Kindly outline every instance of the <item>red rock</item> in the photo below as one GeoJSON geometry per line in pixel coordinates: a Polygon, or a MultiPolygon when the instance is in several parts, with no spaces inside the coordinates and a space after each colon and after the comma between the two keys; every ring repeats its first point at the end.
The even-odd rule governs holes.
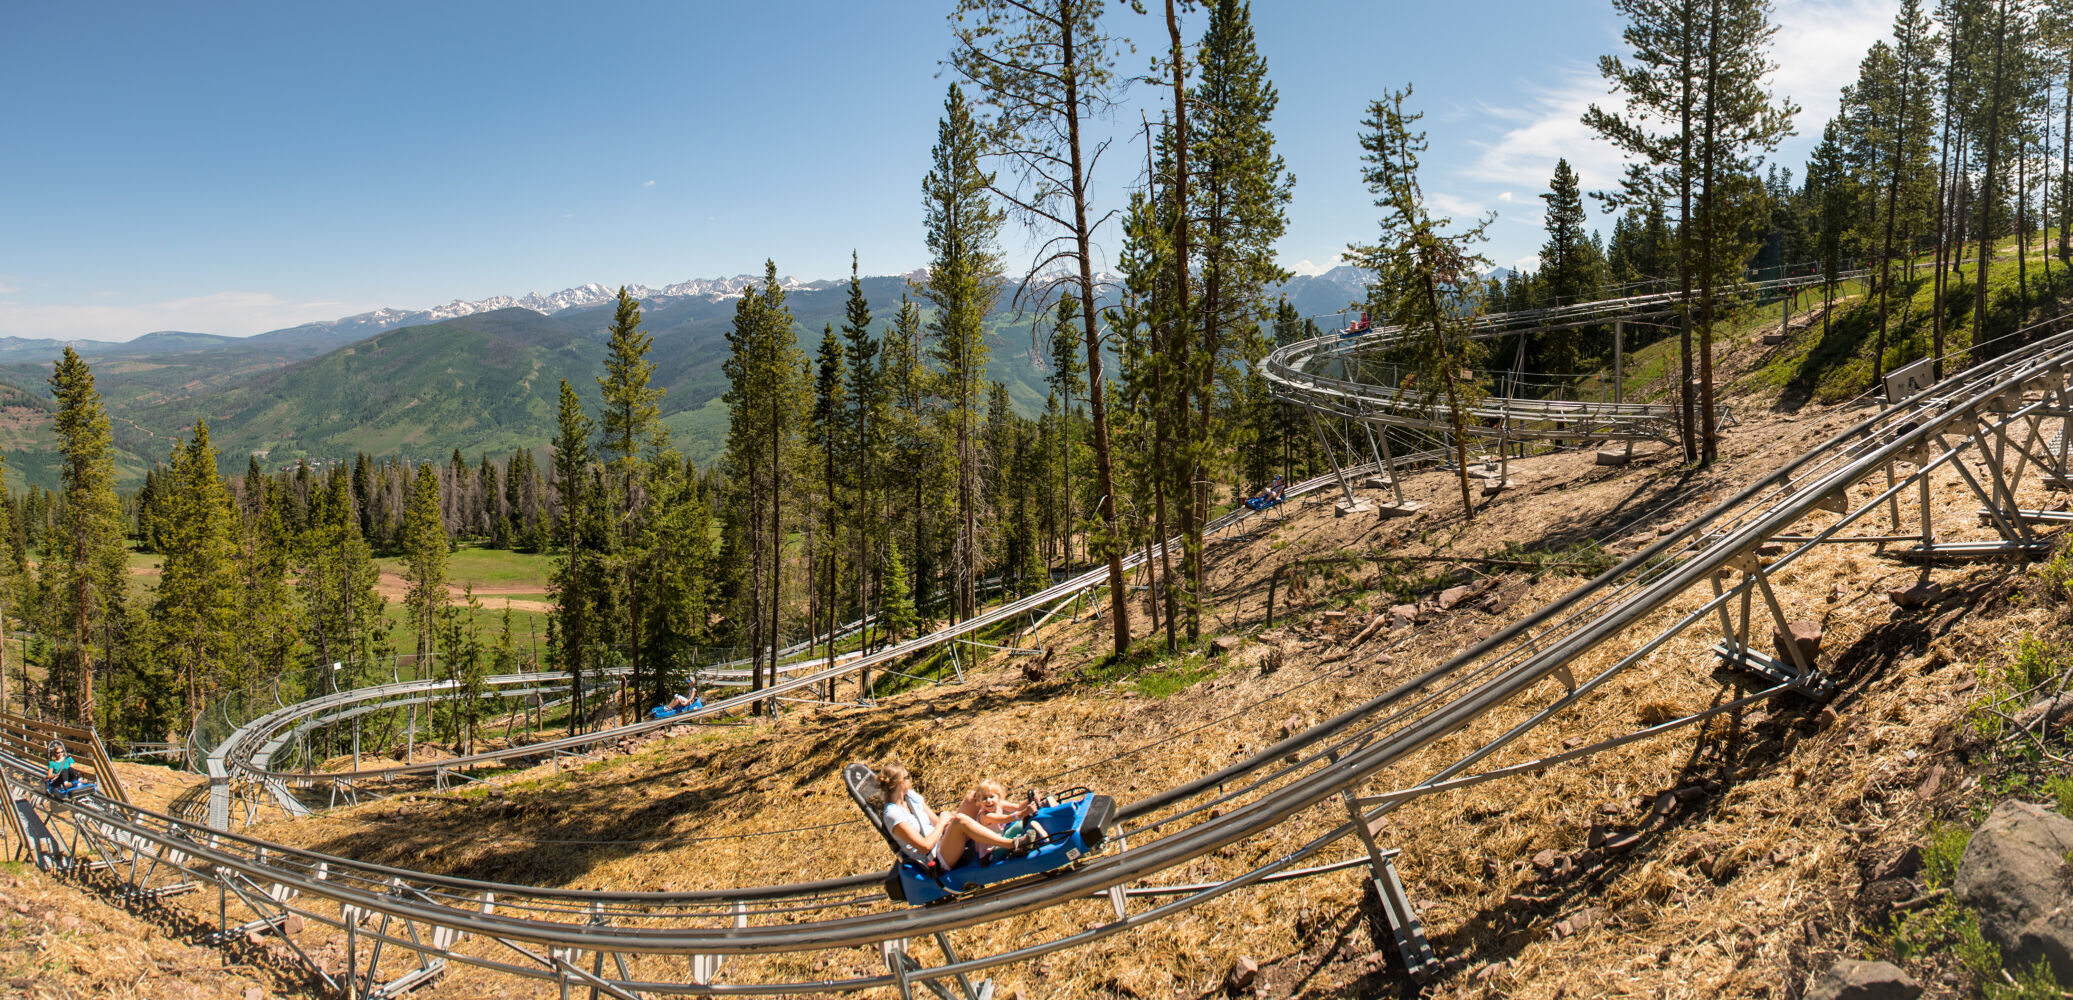
{"type": "Polygon", "coordinates": [[[1933,581],[1923,580],[1905,588],[1895,588],[1887,591],[1887,597],[1896,606],[1902,608],[1915,608],[1935,603],[1942,597],[1942,591],[1940,585],[1933,581]]]}
{"type": "Polygon", "coordinates": [[[1816,622],[1801,620],[1789,623],[1789,632],[1774,631],[1774,641],[1779,659],[1789,664],[1793,661],[1788,649],[1788,642],[1796,644],[1807,664],[1812,665],[1817,659],[1823,634],[1822,626],[1816,622]]]}
{"type": "Polygon", "coordinates": [[[1235,989],[1245,989],[1250,987],[1257,978],[1259,971],[1259,965],[1248,956],[1241,955],[1236,958],[1228,977],[1230,985],[1235,989]]]}

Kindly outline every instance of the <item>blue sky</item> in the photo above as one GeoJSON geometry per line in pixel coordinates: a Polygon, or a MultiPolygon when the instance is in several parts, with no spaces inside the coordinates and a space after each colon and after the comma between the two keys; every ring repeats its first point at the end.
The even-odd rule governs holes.
{"type": "MultiPolygon", "coordinates": [[[[919,190],[945,87],[946,3],[813,1],[785,5],[688,3],[11,4],[0,37],[0,192],[0,335],[121,340],[162,328],[242,335],[384,307],[410,308],[595,282],[651,284],[756,271],[766,257],[803,279],[844,276],[854,247],[866,273],[900,273],[923,265],[919,190]]],[[[1437,210],[1457,217],[1497,211],[1487,254],[1504,265],[1530,258],[1541,240],[1539,200],[1557,156],[1567,155],[1589,189],[1613,182],[1618,160],[1575,121],[1585,103],[1605,99],[1594,61],[1618,48],[1619,23],[1605,0],[1448,5],[1370,0],[1255,0],[1255,22],[1281,98],[1277,144],[1298,179],[1282,262],[1308,270],[1332,265],[1347,242],[1369,238],[1377,216],[1358,178],[1357,126],[1368,100],[1410,81],[1431,137],[1424,182],[1437,210]]],[[[1779,89],[1808,109],[1779,161],[1798,167],[1869,42],[1886,34],[1894,0],[1780,0],[1779,89]]],[[[1110,18],[1141,46],[1122,66],[1143,73],[1165,26],[1119,9],[1110,18]]],[[[1101,205],[1118,205],[1138,163],[1120,144],[1097,176],[1101,205]]],[[[1127,134],[1160,92],[1134,87],[1114,129],[1127,134]]],[[[1003,238],[1010,258],[1029,253],[1022,232],[1003,238]]],[[[1182,30],[1198,37],[1199,13],[1182,30]]]]}

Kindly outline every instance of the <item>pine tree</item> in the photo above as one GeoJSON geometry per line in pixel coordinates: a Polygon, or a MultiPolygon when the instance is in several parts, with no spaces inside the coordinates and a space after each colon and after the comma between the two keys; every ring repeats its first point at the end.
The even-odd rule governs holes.
{"type": "MultiPolygon", "coordinates": [[[[1126,588],[1121,563],[1121,534],[1116,507],[1094,274],[1093,233],[1097,220],[1091,208],[1093,162],[1084,133],[1087,119],[1101,115],[1114,104],[1114,53],[1118,42],[1101,28],[1104,0],[1060,0],[1040,7],[1025,0],[960,0],[950,19],[958,42],[951,61],[961,76],[977,85],[984,101],[994,109],[992,124],[1017,189],[993,189],[1015,209],[1055,235],[1033,262],[1026,277],[1033,278],[1060,264],[1073,266],[1082,319],[1081,340],[1086,356],[1102,530],[1096,549],[1108,564],[1113,649],[1121,656],[1131,643],[1126,588]]],[[[1046,285],[1025,279],[1019,287],[1043,290],[1046,285]]]]}
{"type": "Polygon", "coordinates": [[[59,439],[61,495],[59,529],[45,549],[41,584],[46,596],[43,632],[53,641],[49,675],[62,714],[88,726],[96,720],[95,679],[117,650],[124,611],[127,577],[120,504],[115,492],[110,425],[88,365],[67,345],[49,381],[56,403],[55,429],[59,439]]]}
{"type": "Polygon", "coordinates": [[[591,665],[590,647],[602,630],[595,627],[597,597],[593,583],[602,574],[596,567],[599,555],[584,535],[597,504],[589,491],[590,449],[594,423],[586,416],[572,387],[563,379],[560,388],[553,468],[562,512],[554,541],[562,550],[550,576],[550,597],[555,607],[550,614],[550,654],[559,669],[568,672],[571,692],[569,734],[580,733],[584,716],[584,678],[591,665]]]}
{"type": "MultiPolygon", "coordinates": [[[[1581,301],[1595,283],[1590,272],[1591,252],[1585,231],[1586,217],[1577,178],[1566,158],[1558,159],[1548,192],[1540,196],[1546,204],[1545,219],[1546,239],[1540,251],[1537,275],[1548,305],[1561,305],[1581,301]]],[[[1579,366],[1578,335],[1574,328],[1544,331],[1538,338],[1535,371],[1573,376],[1579,366]]]]}
{"type": "Polygon", "coordinates": [[[1079,304],[1074,295],[1067,293],[1060,297],[1052,329],[1049,371],[1047,378],[1051,397],[1058,409],[1058,459],[1056,465],[1060,485],[1053,498],[1059,512],[1055,517],[1061,561],[1069,565],[1073,559],[1073,538],[1077,525],[1077,510],[1073,486],[1074,426],[1078,410],[1073,400],[1085,393],[1084,366],[1076,354],[1079,304]]]}
{"type": "Polygon", "coordinates": [[[814,553],[815,563],[823,564],[818,573],[821,618],[810,632],[827,634],[827,658],[831,667],[835,656],[835,636],[840,618],[837,612],[840,543],[838,537],[840,530],[838,464],[844,445],[848,405],[845,395],[847,386],[843,350],[832,324],[826,324],[817,352],[813,407],[810,416],[811,433],[822,458],[822,487],[820,496],[822,536],[818,543],[822,552],[814,553]]]}
{"type": "Polygon", "coordinates": [[[317,494],[311,512],[312,525],[297,548],[296,586],[302,598],[307,644],[315,650],[320,662],[341,665],[336,680],[341,687],[350,687],[376,674],[377,662],[390,654],[390,628],[384,612],[386,601],[376,590],[381,572],[361,531],[354,507],[351,477],[339,470],[317,494]]]}
{"type": "MultiPolygon", "coordinates": [[[[482,606],[469,583],[459,604],[446,601],[437,611],[438,646],[443,652],[437,675],[451,685],[441,706],[439,722],[461,755],[473,754],[477,728],[487,709],[487,678],[495,664],[492,651],[483,643],[478,622],[482,606]]],[[[508,608],[504,620],[503,642],[507,648],[510,640],[510,622],[508,608]]]]}
{"type": "Polygon", "coordinates": [[[864,646],[869,646],[871,583],[880,571],[873,563],[884,521],[882,473],[880,469],[886,405],[878,342],[871,337],[871,310],[863,293],[855,251],[842,329],[844,369],[847,377],[843,431],[845,459],[853,498],[846,511],[852,526],[855,556],[851,606],[857,609],[864,646]]]}
{"type": "Polygon", "coordinates": [[[162,532],[168,547],[163,560],[161,580],[149,612],[157,659],[177,670],[182,689],[180,726],[190,728],[205,702],[213,697],[218,684],[224,680],[235,651],[239,585],[233,529],[236,517],[230,494],[217,470],[217,455],[209,440],[206,422],[197,421],[190,441],[175,444],[169,463],[170,488],[162,532]]]}
{"type": "Polygon", "coordinates": [[[473,533],[487,539],[490,548],[510,548],[509,523],[502,510],[503,492],[497,469],[486,452],[482,456],[476,472],[476,508],[473,513],[473,533]]]}
{"type": "Polygon", "coordinates": [[[450,602],[447,586],[446,565],[450,541],[440,509],[441,483],[437,469],[428,463],[419,467],[405,508],[402,537],[405,566],[403,577],[409,585],[404,601],[407,619],[417,636],[416,651],[420,667],[433,655],[440,632],[440,615],[450,602]]]}
{"type": "Polygon", "coordinates": [[[640,307],[623,285],[619,290],[609,334],[606,374],[598,378],[602,402],[599,452],[612,474],[614,514],[618,530],[617,586],[628,609],[631,687],[645,696],[659,693],[662,686],[644,675],[643,602],[646,589],[637,573],[649,544],[638,512],[643,502],[644,452],[669,465],[675,462],[674,456],[663,458],[668,449],[668,433],[659,416],[664,389],[649,387],[656,364],[646,359],[653,339],[641,329],[640,307]]]}
{"type": "Polygon", "coordinates": [[[158,479],[163,467],[154,462],[153,466],[147,470],[144,482],[137,497],[137,532],[139,551],[150,553],[164,552],[159,527],[163,514],[162,490],[158,479]]]}
{"type": "MultiPolygon", "coordinates": [[[[1158,205],[1149,191],[1134,192],[1124,223],[1125,242],[1117,264],[1125,277],[1123,300],[1107,312],[1108,323],[1119,339],[1117,396],[1133,419],[1140,446],[1129,451],[1124,464],[1134,488],[1126,494],[1150,501],[1150,538],[1169,539],[1169,500],[1186,504],[1188,482],[1174,445],[1175,424],[1188,415],[1185,356],[1167,348],[1189,329],[1180,316],[1172,273],[1177,253],[1158,205]]],[[[1162,593],[1167,603],[1165,620],[1167,652],[1177,649],[1179,603],[1186,598],[1173,576],[1171,553],[1162,544],[1155,565],[1158,575],[1149,592],[1155,629],[1160,619],[1155,603],[1162,593]]],[[[1172,177],[1172,161],[1161,160],[1150,169],[1154,177],[1172,177]]]]}
{"type": "Polygon", "coordinates": [[[30,592],[26,584],[26,545],[19,512],[12,490],[8,487],[4,454],[0,456],[0,712],[12,711],[8,688],[7,629],[7,615],[25,617],[24,596],[30,592]]]}
{"type": "Polygon", "coordinates": [[[1927,162],[1934,120],[1932,103],[1936,37],[1919,0],[1904,0],[1894,23],[1894,42],[1877,41],[1860,65],[1859,79],[1845,95],[1844,104],[1858,110],[1859,127],[1855,130],[1863,145],[1854,158],[1865,167],[1866,178],[1878,191],[1878,251],[1880,271],[1872,381],[1876,385],[1884,373],[1894,259],[1904,253],[1904,237],[1922,223],[1930,196],[1931,165],[1927,162]]]}
{"type": "Polygon", "coordinates": [[[1989,277],[1994,245],[2005,230],[2006,221],[1996,216],[2007,195],[2006,162],[2019,154],[2017,109],[2025,46],[2030,39],[2031,21],[2027,5],[2014,0],[1994,0],[1978,23],[1986,38],[1975,51],[1979,104],[1975,114],[1975,157],[1980,170],[1977,220],[1974,227],[1979,239],[1974,291],[1972,342],[1978,344],[1986,341],[1989,277]]]}
{"type": "MultiPolygon", "coordinates": [[[[907,575],[897,541],[888,544],[884,593],[880,614],[882,636],[887,644],[896,644],[915,635],[918,629],[918,616],[906,581],[907,575]]],[[[868,678],[860,680],[866,693],[870,690],[868,678]]]]}
{"type": "MultiPolygon", "coordinates": [[[[1278,106],[1278,93],[1267,77],[1267,63],[1258,51],[1249,2],[1214,0],[1197,54],[1201,78],[1189,94],[1189,155],[1194,165],[1195,240],[1200,258],[1200,364],[1193,374],[1196,409],[1192,434],[1196,467],[1192,475],[1194,509],[1186,550],[1191,591],[1200,594],[1205,586],[1201,531],[1207,525],[1210,475],[1201,467],[1226,434],[1217,411],[1217,382],[1236,384],[1240,378],[1237,362],[1256,363],[1265,346],[1261,326],[1268,313],[1265,289],[1290,277],[1276,261],[1275,245],[1285,232],[1294,179],[1275,150],[1271,120],[1278,106]]],[[[1198,631],[1198,612],[1190,602],[1188,628],[1191,637],[1198,631]]]]}
{"type": "Polygon", "coordinates": [[[887,503],[904,509],[908,523],[909,570],[905,583],[911,600],[920,605],[928,602],[940,550],[938,525],[943,519],[942,503],[949,492],[950,470],[934,413],[937,375],[928,368],[923,344],[921,313],[904,294],[880,354],[884,370],[882,378],[888,401],[888,436],[895,465],[906,478],[887,481],[887,503]]]}
{"type": "Polygon", "coordinates": [[[952,430],[957,534],[954,557],[954,615],[959,621],[976,613],[976,583],[983,569],[979,538],[979,466],[976,433],[988,349],[984,337],[984,321],[998,295],[1002,276],[994,244],[1005,216],[991,204],[987,194],[992,178],[979,168],[982,143],[979,126],[958,84],[949,87],[928,174],[923,183],[926,239],[931,255],[928,278],[919,291],[937,307],[931,323],[932,357],[941,365],[952,430]]]}
{"type": "Polygon", "coordinates": [[[1467,412],[1480,388],[1466,376],[1482,346],[1468,337],[1473,316],[1463,314],[1454,304],[1472,300],[1477,274],[1488,268],[1488,261],[1467,249],[1481,240],[1489,222],[1486,218],[1451,236],[1441,231],[1451,220],[1434,220],[1427,212],[1418,175],[1420,154],[1426,150],[1425,133],[1411,129],[1421,115],[1404,111],[1410,87],[1371,103],[1362,138],[1364,178],[1383,212],[1380,241],[1372,245],[1349,245],[1348,255],[1379,278],[1369,289],[1370,311],[1387,317],[1404,331],[1401,351],[1428,401],[1446,400],[1465,516],[1474,519],[1468,476],[1467,412]]]}
{"type": "Polygon", "coordinates": [[[652,543],[643,554],[642,577],[649,591],[641,605],[646,621],[642,630],[649,644],[651,673],[659,687],[676,688],[696,665],[698,647],[709,637],[708,619],[713,593],[712,509],[692,468],[672,462],[666,469],[658,465],[651,479],[652,500],[649,509],[652,543]]]}
{"type": "Polygon", "coordinates": [[[1683,341],[1685,386],[1691,386],[1693,358],[1690,330],[1697,329],[1697,399],[1686,389],[1686,456],[1711,463],[1718,449],[1712,374],[1712,338],[1719,282],[1739,280],[1744,259],[1725,220],[1734,207],[1723,193],[1749,172],[1753,153],[1771,150],[1790,132],[1796,108],[1790,101],[1775,101],[1762,87],[1774,67],[1767,52],[1774,33],[1768,0],[1614,0],[1614,6],[1629,19],[1623,38],[1635,50],[1632,64],[1611,56],[1601,59],[1601,73],[1628,98],[1627,115],[1610,114],[1593,105],[1584,116],[1585,123],[1641,162],[1631,165],[1620,202],[1633,203],[1674,186],[1680,201],[1679,245],[1680,289],[1687,304],[1683,341]],[[1650,130],[1657,121],[1665,124],[1661,134],[1650,130]]]}
{"type": "Polygon", "coordinates": [[[801,378],[805,368],[774,261],[767,261],[763,284],[743,292],[728,337],[730,355],[723,367],[731,385],[724,397],[730,412],[727,461],[731,484],[736,493],[726,508],[730,516],[747,519],[742,534],[750,543],[750,586],[746,595],[752,658],[752,689],[763,689],[766,666],[774,683],[781,624],[785,499],[790,480],[788,460],[800,430],[801,378]]]}
{"type": "Polygon", "coordinates": [[[1698,459],[1698,425],[1691,307],[1695,257],[1691,247],[1694,187],[1698,174],[1694,152],[1694,117],[1701,101],[1699,7],[1712,0],[1613,0],[1613,7],[1628,20],[1621,37],[1632,50],[1631,62],[1614,56],[1600,57],[1600,73],[1625,99],[1625,114],[1605,111],[1593,103],[1582,121],[1625,153],[1631,162],[1620,193],[1599,195],[1611,204],[1659,203],[1667,194],[1675,194],[1679,210],[1676,251],[1671,257],[1677,268],[1677,287],[1684,305],[1680,310],[1680,433],[1687,461],[1698,459]]]}
{"type": "Polygon", "coordinates": [[[265,676],[279,676],[296,656],[302,624],[300,610],[289,581],[295,539],[285,514],[291,487],[284,487],[279,480],[268,480],[256,508],[237,533],[237,561],[240,656],[227,685],[237,688],[265,676]]]}

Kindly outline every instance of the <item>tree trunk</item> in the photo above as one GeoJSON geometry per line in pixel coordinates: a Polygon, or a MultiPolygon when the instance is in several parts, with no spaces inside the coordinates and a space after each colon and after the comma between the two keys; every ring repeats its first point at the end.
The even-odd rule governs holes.
{"type": "MultiPolygon", "coordinates": [[[[1184,571],[1188,592],[1185,600],[1188,638],[1199,637],[1199,603],[1204,579],[1200,551],[1200,527],[1207,514],[1207,490],[1200,466],[1201,449],[1208,436],[1214,394],[1208,391],[1214,368],[1214,347],[1207,328],[1215,321],[1205,310],[1204,339],[1200,361],[1192,360],[1193,350],[1188,338],[1189,284],[1189,149],[1184,50],[1174,0],[1165,0],[1175,115],[1174,245],[1176,282],[1174,363],[1180,376],[1177,417],[1187,446],[1181,464],[1188,492],[1180,510],[1184,571]],[[1199,394],[1199,425],[1189,429],[1188,392],[1199,394]],[[1202,377],[1198,384],[1191,365],[1200,365],[1202,377]]],[[[1172,584],[1169,576],[1168,649],[1174,648],[1172,584]]],[[[1162,551],[1167,539],[1161,535],[1162,551]]]]}
{"type": "Polygon", "coordinates": [[[1911,78],[1905,67],[1901,67],[1901,89],[1895,122],[1892,167],[1889,177],[1885,209],[1885,220],[1881,258],[1882,274],[1877,316],[1878,332],[1875,349],[1872,383],[1874,387],[1880,385],[1884,372],[1884,355],[1888,338],[1888,304],[1892,270],[1898,189],[1901,183],[1903,168],[1905,124],[1907,120],[1908,88],[1911,78]]]}
{"type": "Polygon", "coordinates": [[[1698,457],[1696,405],[1692,387],[1694,378],[1692,304],[1692,152],[1691,147],[1693,91],[1690,27],[1691,17],[1681,19],[1686,36],[1681,47],[1679,84],[1681,88],[1678,179],[1680,203],[1679,250],[1681,379],[1679,386],[1681,405],[1681,439],[1686,461],[1695,461],[1698,457]]]}
{"type": "Polygon", "coordinates": [[[1718,458],[1718,431],[1716,421],[1712,367],[1713,314],[1716,272],[1721,263],[1714,259],[1717,249],[1718,182],[1715,175],[1718,149],[1717,114],[1718,68],[1722,57],[1718,51],[1719,1],[1715,0],[1709,7],[1706,58],[1706,92],[1708,96],[1704,118],[1702,144],[1703,174],[1702,212],[1704,219],[1702,240],[1699,347],[1702,435],[1700,463],[1708,466],[1718,458]]]}
{"type": "Polygon", "coordinates": [[[1069,0],[1059,0],[1064,28],[1062,65],[1065,81],[1071,184],[1092,420],[1095,438],[1098,484],[1103,496],[1099,503],[1106,536],[1103,546],[1108,568],[1114,653],[1126,654],[1131,640],[1128,622],[1127,590],[1118,545],[1116,504],[1095,305],[1095,288],[1091,266],[1091,235],[1087,217],[1087,195],[1081,145],[1077,69],[1069,0]]]}
{"type": "MultiPolygon", "coordinates": [[[[770,651],[768,666],[770,685],[774,686],[779,680],[778,672],[782,562],[781,498],[782,493],[780,403],[774,396],[770,417],[771,498],[770,505],[771,556],[769,570],[769,581],[771,600],[768,644],[770,651]]],[[[765,700],[761,709],[767,714],[775,714],[776,700],[765,700]]]]}
{"type": "Polygon", "coordinates": [[[1983,341],[1988,308],[1988,284],[1990,260],[1996,236],[1992,224],[2001,143],[1998,131],[2001,124],[2004,85],[2003,60],[2010,0],[2000,0],[1999,29],[1995,33],[1995,53],[1989,114],[1981,132],[1986,144],[1986,164],[1980,191],[1980,239],[1979,262],[1975,279],[1975,309],[1972,344],[1976,346],[1983,341]]]}

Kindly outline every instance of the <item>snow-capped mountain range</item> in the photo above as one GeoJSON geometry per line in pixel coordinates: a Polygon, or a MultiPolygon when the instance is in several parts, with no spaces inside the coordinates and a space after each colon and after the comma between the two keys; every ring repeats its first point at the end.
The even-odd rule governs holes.
{"type": "MultiPolygon", "coordinates": [[[[547,315],[610,304],[617,296],[617,287],[591,282],[549,294],[531,293],[519,297],[501,295],[473,301],[457,300],[422,310],[384,308],[327,321],[320,321],[258,335],[249,339],[254,343],[270,342],[282,348],[301,353],[328,350],[359,339],[402,327],[424,325],[512,307],[527,309],[547,315]]],[[[628,290],[648,311],[675,301],[697,298],[719,301],[740,296],[745,289],[762,281],[761,275],[742,274],[729,277],[687,280],[662,286],[628,285],[628,290]]],[[[780,284],[789,291],[826,289],[841,283],[833,280],[804,281],[791,277],[781,277],[780,284]]],[[[8,356],[7,345],[0,343],[0,361],[8,356]]],[[[903,277],[920,278],[921,271],[903,277]]]]}
{"type": "MultiPolygon", "coordinates": [[[[529,293],[521,297],[502,295],[474,301],[457,300],[417,312],[383,309],[342,320],[383,323],[396,319],[441,321],[501,309],[519,307],[550,315],[569,309],[589,307],[614,301],[618,288],[591,282],[549,294],[529,293]]],[[[742,274],[729,277],[685,280],[656,288],[638,284],[627,286],[628,293],[645,304],[652,305],[669,300],[698,296],[714,299],[734,298],[763,279],[757,275],[742,274]]],[[[788,276],[779,279],[785,290],[817,289],[829,287],[837,283],[829,280],[807,282],[788,276]]]]}

